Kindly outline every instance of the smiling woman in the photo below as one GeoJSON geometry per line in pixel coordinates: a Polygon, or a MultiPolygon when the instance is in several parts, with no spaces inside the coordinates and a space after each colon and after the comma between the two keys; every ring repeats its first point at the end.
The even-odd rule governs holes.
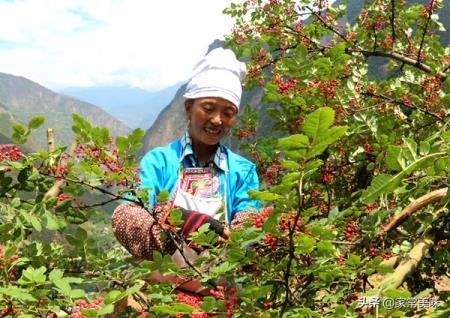
{"type": "MultiPolygon", "coordinates": [[[[258,189],[259,183],[254,163],[234,153],[220,142],[229,132],[237,116],[242,92],[241,82],[245,73],[245,65],[237,60],[232,51],[219,48],[212,51],[197,64],[185,92],[185,109],[189,122],[188,128],[181,138],[164,147],[155,148],[146,154],[140,164],[141,187],[148,190],[149,204],[156,212],[160,212],[161,207],[155,196],[164,189],[168,190],[170,199],[164,206],[171,208],[182,208],[184,221],[178,234],[189,241],[189,235],[207,221],[216,233],[224,238],[228,238],[229,232],[244,222],[251,212],[258,208],[258,202],[250,199],[247,194],[248,190],[258,189]]],[[[187,265],[179,251],[169,250],[156,233],[152,232],[153,219],[149,213],[143,209],[127,204],[118,207],[113,216],[113,229],[118,240],[136,257],[151,259],[154,249],[171,254],[174,261],[180,268],[187,265]]],[[[185,246],[183,253],[191,262],[204,251],[185,246]]],[[[197,290],[200,286],[195,286],[189,290],[197,290]]]]}
{"type": "Polygon", "coordinates": [[[192,140],[192,146],[200,164],[204,164],[208,160],[215,149],[219,141],[228,134],[235,120],[237,113],[237,108],[234,104],[227,100],[219,97],[205,97],[207,98],[191,99],[186,100],[185,107],[189,122],[189,133],[192,140]]]}

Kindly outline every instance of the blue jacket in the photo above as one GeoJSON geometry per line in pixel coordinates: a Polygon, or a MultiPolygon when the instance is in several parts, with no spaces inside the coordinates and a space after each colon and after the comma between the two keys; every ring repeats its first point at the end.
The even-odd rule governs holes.
{"type": "MultiPolygon", "coordinates": [[[[149,188],[149,199],[152,206],[155,202],[154,195],[159,193],[164,189],[168,190],[171,197],[176,186],[179,176],[179,168],[182,149],[180,140],[177,140],[164,147],[157,147],[148,152],[143,158],[140,163],[140,176],[142,188],[149,188]]],[[[221,172],[220,180],[222,185],[226,177],[227,193],[226,203],[227,211],[227,223],[231,222],[237,212],[247,211],[251,211],[259,208],[259,202],[248,198],[247,192],[252,189],[258,190],[259,186],[259,180],[256,171],[255,165],[250,161],[232,152],[229,148],[222,146],[227,156],[228,172],[221,172]]]]}

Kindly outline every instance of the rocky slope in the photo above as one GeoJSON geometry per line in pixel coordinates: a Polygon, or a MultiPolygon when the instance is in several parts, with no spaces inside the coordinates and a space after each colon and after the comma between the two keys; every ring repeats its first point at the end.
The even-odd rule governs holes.
{"type": "Polygon", "coordinates": [[[85,118],[95,126],[100,126],[109,128],[112,135],[124,135],[130,132],[130,128],[98,107],[94,105],[77,100],[73,98],[58,94],[36,83],[25,78],[3,73],[0,73],[0,102],[16,121],[25,125],[34,116],[40,115],[47,117],[44,126],[38,129],[34,135],[39,147],[46,148],[46,128],[50,127],[55,130],[57,144],[62,145],[70,144],[73,136],[71,129],[72,123],[71,113],[76,113],[85,118]]]}

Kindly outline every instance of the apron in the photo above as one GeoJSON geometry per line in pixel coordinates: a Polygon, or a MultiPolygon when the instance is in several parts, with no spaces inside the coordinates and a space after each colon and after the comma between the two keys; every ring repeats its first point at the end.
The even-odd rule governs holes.
{"type": "MultiPolygon", "coordinates": [[[[172,207],[179,207],[188,210],[200,212],[208,215],[216,219],[219,219],[222,206],[226,217],[227,214],[225,200],[227,192],[226,177],[224,184],[224,196],[220,196],[220,178],[211,163],[208,167],[202,168],[191,168],[185,169],[180,164],[179,174],[179,178],[174,192],[172,196],[172,207]]],[[[183,252],[185,256],[191,263],[198,257],[208,255],[206,250],[199,254],[188,246],[183,246],[183,252]]],[[[172,258],[176,265],[180,268],[188,266],[180,252],[177,249],[172,258]]]]}

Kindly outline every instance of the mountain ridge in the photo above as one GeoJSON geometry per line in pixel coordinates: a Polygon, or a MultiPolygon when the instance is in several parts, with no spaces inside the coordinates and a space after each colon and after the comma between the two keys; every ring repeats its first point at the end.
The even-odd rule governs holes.
{"type": "Polygon", "coordinates": [[[160,90],[151,91],[136,87],[118,86],[111,86],[105,85],[86,87],[70,87],[60,90],[59,93],[96,105],[113,116],[119,119],[133,129],[138,127],[145,130],[151,126],[159,113],[171,100],[181,85],[182,81],[160,90]]]}
{"type": "Polygon", "coordinates": [[[24,77],[0,72],[0,104],[14,117],[15,121],[25,126],[31,118],[38,115],[45,116],[46,120],[43,126],[36,130],[33,136],[37,142],[39,148],[46,149],[46,128],[52,127],[55,131],[57,145],[68,145],[72,142],[73,134],[71,130],[72,122],[71,114],[76,113],[85,118],[95,126],[103,126],[109,128],[113,136],[118,135],[126,135],[132,130],[117,119],[107,113],[97,106],[77,100],[73,98],[61,95],[31,80],[24,77]]]}

